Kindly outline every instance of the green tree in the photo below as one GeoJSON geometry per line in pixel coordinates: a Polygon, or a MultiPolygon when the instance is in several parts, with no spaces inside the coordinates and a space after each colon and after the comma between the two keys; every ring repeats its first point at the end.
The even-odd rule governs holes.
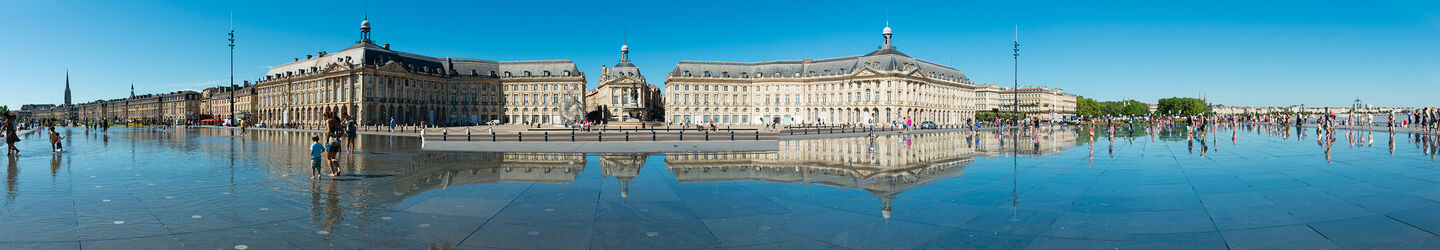
{"type": "Polygon", "coordinates": [[[1147,104],[1132,100],[1128,100],[1124,102],[1122,110],[1123,115],[1132,116],[1144,116],[1148,114],[1149,108],[1147,104]]]}
{"type": "Polygon", "coordinates": [[[1208,113],[1209,111],[1207,104],[1202,100],[1194,98],[1189,98],[1173,97],[1171,98],[1164,98],[1157,101],[1157,113],[1165,115],[1174,115],[1187,116],[1208,113]]]}
{"type": "Polygon", "coordinates": [[[1100,106],[1099,102],[1095,101],[1095,100],[1083,97],[1077,97],[1077,101],[1076,108],[1077,115],[1089,117],[1094,117],[1103,116],[1104,114],[1100,106]]]}

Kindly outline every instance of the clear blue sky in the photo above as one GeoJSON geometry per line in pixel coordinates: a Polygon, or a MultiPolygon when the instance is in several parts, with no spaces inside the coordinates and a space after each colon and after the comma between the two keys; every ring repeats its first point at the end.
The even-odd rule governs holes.
{"type": "Polygon", "coordinates": [[[1010,84],[1012,71],[1010,45],[1018,24],[1022,46],[1021,85],[1047,85],[1099,100],[1134,99],[1150,102],[1163,97],[1196,95],[1205,91],[1212,102],[1229,105],[1278,106],[1295,104],[1345,106],[1357,97],[1381,106],[1440,106],[1440,2],[1434,1],[1293,1],[1106,1],[1096,4],[1073,1],[823,1],[486,1],[434,2],[359,0],[347,1],[6,1],[0,14],[0,105],[62,102],[64,72],[69,68],[76,102],[124,97],[133,82],[140,94],[199,89],[229,81],[229,58],[225,40],[232,12],[238,35],[235,62],[236,82],[258,78],[271,66],[323,50],[335,52],[358,41],[358,24],[368,8],[374,39],[397,50],[431,56],[508,60],[571,59],[587,74],[598,74],[601,66],[615,64],[622,39],[630,40],[632,59],[657,86],[679,60],[755,61],[837,57],[868,53],[880,44],[880,31],[888,18],[895,32],[895,45],[910,56],[959,68],[975,83],[1010,84]]]}

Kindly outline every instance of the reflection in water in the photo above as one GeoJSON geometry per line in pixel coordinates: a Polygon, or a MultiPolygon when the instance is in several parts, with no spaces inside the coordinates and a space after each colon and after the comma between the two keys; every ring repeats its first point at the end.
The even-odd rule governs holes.
{"type": "Polygon", "coordinates": [[[5,207],[10,208],[14,202],[19,192],[17,189],[18,183],[18,169],[17,165],[19,156],[9,155],[8,158],[6,181],[5,188],[6,186],[5,207]]]}
{"type": "Polygon", "coordinates": [[[961,175],[965,167],[978,156],[992,156],[1014,152],[1024,155],[1044,155],[1063,151],[1074,143],[1074,133],[1067,130],[1056,133],[1040,130],[1026,131],[1020,143],[1006,143],[1007,134],[992,131],[895,135],[875,138],[865,137],[782,141],[778,151],[762,153],[669,153],[665,155],[665,165],[677,180],[684,183],[750,181],[804,185],[814,184],[866,190],[881,201],[880,214],[887,219],[891,217],[891,201],[901,192],[961,175]],[[970,142],[963,146],[955,146],[959,141],[970,142]]]}
{"type": "MultiPolygon", "coordinates": [[[[1056,224],[1055,218],[1038,217],[1025,207],[1069,208],[1084,198],[1132,199],[1121,187],[1158,179],[1130,178],[1126,175],[1175,175],[1154,167],[1188,160],[1220,166],[1266,157],[1245,147],[1276,147],[1278,153],[1304,152],[1306,160],[1319,161],[1318,152],[1306,140],[1316,140],[1328,157],[1339,134],[1319,131],[1310,139],[1308,129],[1280,126],[1218,126],[1203,134],[1189,133],[1185,127],[1114,126],[941,133],[781,141],[774,152],[633,154],[527,153],[464,153],[419,151],[419,141],[410,137],[360,136],[355,151],[343,152],[343,177],[309,180],[309,133],[257,131],[242,135],[219,130],[182,130],[122,129],[71,138],[70,153],[53,155],[49,164],[51,181],[85,194],[69,210],[86,209],[82,203],[133,196],[159,217],[183,213],[181,220],[162,218],[177,234],[218,229],[188,216],[201,213],[207,218],[224,216],[210,211],[230,212],[241,225],[258,225],[292,241],[336,244],[336,248],[351,248],[349,244],[372,244],[377,248],[418,248],[397,243],[397,238],[454,247],[472,231],[479,239],[493,227],[508,227],[522,220],[542,229],[514,229],[520,238],[562,232],[554,227],[598,228],[618,219],[626,226],[644,226],[619,216],[681,214],[685,218],[717,218],[706,223],[762,218],[792,225],[793,231],[822,231],[793,218],[831,215],[795,209],[760,215],[753,209],[698,214],[718,201],[748,208],[767,206],[780,199],[871,215],[861,219],[848,214],[835,220],[891,219],[891,225],[914,222],[935,214],[965,213],[928,205],[954,201],[955,192],[971,192],[961,202],[974,209],[955,222],[979,229],[1001,231],[992,226],[1040,221],[1041,226],[1056,224]],[[753,192],[741,199],[736,195],[694,191],[697,186],[719,186],[742,183],[744,188],[725,192],[753,192]],[[581,222],[547,223],[573,208],[591,213],[566,214],[581,222]],[[809,201],[790,195],[812,196],[830,189],[846,190],[809,201]],[[1096,150],[1104,150],[1112,159],[1095,164],[1096,150]],[[991,213],[1004,216],[1007,223],[989,223],[991,213]],[[612,181],[619,182],[619,200],[610,192],[612,181]],[[800,191],[805,184],[832,187],[800,191]],[[1073,187],[1084,192],[1053,192],[1073,187]],[[1015,155],[1019,162],[1012,169],[1010,155],[1015,155]],[[1218,142],[1228,134],[1231,146],[1218,142]],[[372,238],[378,242],[348,243],[372,238]],[[431,232],[418,226],[434,224],[431,232]],[[1060,182],[1061,177],[1084,183],[1060,182]],[[1077,163],[1084,156],[1091,166],[1077,163]],[[464,225],[441,228],[444,223],[464,225]],[[1188,156],[1179,147],[1191,148],[1188,156]],[[1096,179],[1093,175],[1115,175],[1096,179]]],[[[10,158],[6,175],[6,216],[14,216],[15,202],[26,203],[40,190],[19,184],[43,183],[42,175],[19,175],[19,168],[43,169],[47,162],[10,158]]],[[[1410,140],[1433,160],[1436,147],[1435,135],[1411,134],[1400,137],[1390,133],[1388,145],[1392,158],[1420,160],[1415,153],[1396,146],[1398,140],[1410,140]]],[[[1334,148],[1335,159],[1354,159],[1357,151],[1376,150],[1373,132],[1351,133],[1355,146],[1334,148]]],[[[93,229],[120,238],[155,236],[138,230],[93,229]]],[[[106,219],[130,212],[91,209],[86,216],[106,219]]],[[[1181,197],[1194,196],[1195,191],[1185,191],[1181,197]]],[[[656,229],[661,238],[671,233],[656,229]]],[[[899,227],[870,230],[907,230],[899,227]]]]}

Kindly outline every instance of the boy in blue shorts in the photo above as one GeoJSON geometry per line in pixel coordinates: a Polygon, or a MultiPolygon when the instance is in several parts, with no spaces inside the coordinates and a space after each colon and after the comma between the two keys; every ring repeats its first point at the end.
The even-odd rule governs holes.
{"type": "Polygon", "coordinates": [[[322,161],[322,157],[326,150],[324,145],[319,142],[319,137],[312,137],[311,139],[313,143],[310,147],[310,152],[312,163],[312,175],[311,179],[318,179],[320,176],[321,165],[322,161]]]}

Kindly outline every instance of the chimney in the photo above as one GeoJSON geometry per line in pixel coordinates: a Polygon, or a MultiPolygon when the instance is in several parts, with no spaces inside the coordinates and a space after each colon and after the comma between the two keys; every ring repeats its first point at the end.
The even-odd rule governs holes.
{"type": "Polygon", "coordinates": [[[291,58],[296,62],[298,62],[298,58],[291,58]]]}
{"type": "Polygon", "coordinates": [[[390,44],[386,43],[388,44],[383,44],[383,48],[387,50],[390,50],[390,44]]]}
{"type": "Polygon", "coordinates": [[[243,81],[243,86],[248,88],[250,86],[250,82],[247,80],[245,81],[243,81]]]}
{"type": "Polygon", "coordinates": [[[307,60],[312,59],[313,57],[312,55],[308,55],[306,56],[307,60]]]}

